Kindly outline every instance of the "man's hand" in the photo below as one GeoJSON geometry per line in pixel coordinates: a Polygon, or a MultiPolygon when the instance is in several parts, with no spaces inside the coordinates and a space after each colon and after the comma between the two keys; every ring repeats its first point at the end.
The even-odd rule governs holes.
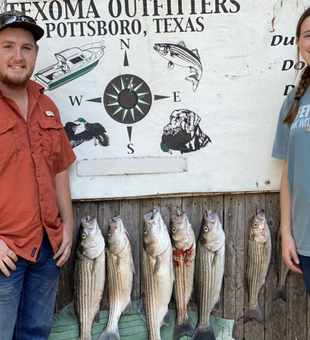
{"type": "Polygon", "coordinates": [[[15,262],[17,262],[18,258],[16,254],[12,251],[2,239],[0,239],[0,269],[6,276],[10,276],[10,271],[7,269],[16,270],[15,262]]]}
{"type": "Polygon", "coordinates": [[[300,268],[298,255],[296,251],[295,241],[294,240],[292,235],[286,235],[284,238],[282,235],[282,257],[285,262],[289,268],[291,270],[297,273],[303,274],[300,268]]]}
{"type": "Polygon", "coordinates": [[[63,233],[63,238],[61,243],[58,249],[53,258],[55,259],[59,258],[58,262],[55,264],[59,267],[63,266],[70,256],[71,252],[72,242],[72,228],[67,228],[64,224],[63,233]]]}

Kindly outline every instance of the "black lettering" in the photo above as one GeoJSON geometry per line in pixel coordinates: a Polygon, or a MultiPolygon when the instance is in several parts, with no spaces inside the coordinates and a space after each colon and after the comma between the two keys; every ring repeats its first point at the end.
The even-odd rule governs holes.
{"type": "Polygon", "coordinates": [[[228,13],[228,10],[227,10],[225,5],[226,1],[227,0],[223,0],[221,3],[220,0],[216,0],[215,5],[215,12],[213,13],[220,13],[220,7],[221,7],[224,13],[228,13]]]}
{"type": "Polygon", "coordinates": [[[294,65],[294,68],[297,70],[302,70],[306,65],[307,64],[303,61],[300,61],[294,65]]]}
{"type": "Polygon", "coordinates": [[[49,6],[49,11],[50,15],[53,20],[59,20],[62,16],[62,7],[60,3],[56,0],[51,1],[51,2],[49,6]],[[55,7],[56,5],[56,9],[55,7]],[[58,13],[58,17],[57,15],[58,13]]]}
{"type": "Polygon", "coordinates": [[[58,36],[62,38],[66,36],[67,34],[67,29],[66,25],[62,22],[60,22],[57,26],[57,32],[58,36]]]}
{"type": "Polygon", "coordinates": [[[167,0],[167,15],[173,15],[171,5],[171,0],[167,0]]]}
{"type": "Polygon", "coordinates": [[[113,20],[109,22],[108,28],[109,32],[111,35],[115,35],[117,34],[119,29],[118,30],[118,25],[116,21],[114,20],[113,20]]]}
{"type": "Polygon", "coordinates": [[[55,31],[56,27],[57,26],[53,23],[47,23],[46,26],[46,30],[45,28],[46,33],[46,37],[49,38],[51,38],[51,32],[55,31]]]}
{"type": "Polygon", "coordinates": [[[236,9],[235,11],[232,11],[230,8],[229,12],[231,13],[235,13],[239,12],[240,8],[241,8],[240,4],[236,1],[234,0],[230,0],[231,4],[235,5],[236,9]]]}
{"type": "Polygon", "coordinates": [[[295,85],[286,85],[285,88],[283,95],[285,96],[289,94],[287,93],[289,93],[291,89],[295,88],[295,85]]]}
{"type": "Polygon", "coordinates": [[[206,9],[206,5],[209,6],[210,6],[210,2],[206,3],[205,0],[200,0],[202,1],[201,5],[202,9],[201,14],[209,14],[213,13],[212,9],[211,12],[207,12],[206,9]]]}
{"type": "Polygon", "coordinates": [[[165,18],[163,19],[164,21],[164,33],[171,33],[174,31],[170,28],[171,26],[171,24],[172,18],[165,18]]]}
{"type": "Polygon", "coordinates": [[[195,29],[192,22],[190,18],[189,18],[187,23],[185,31],[187,32],[188,31],[188,27],[192,33],[193,31],[194,33],[195,29]]]}
{"type": "Polygon", "coordinates": [[[159,16],[158,8],[163,8],[163,5],[158,5],[158,0],[154,0],[154,14],[152,15],[157,16],[159,16]]]}
{"type": "Polygon", "coordinates": [[[183,15],[184,13],[183,14],[182,1],[184,0],[178,0],[178,15],[183,15]]]}
{"type": "Polygon", "coordinates": [[[290,45],[294,45],[295,41],[295,37],[290,37],[292,38],[286,37],[285,36],[284,43],[285,46],[290,45]]]}
{"type": "Polygon", "coordinates": [[[94,18],[100,18],[100,16],[93,0],[91,0],[89,5],[87,13],[86,18],[89,18],[89,14],[92,13],[94,14],[94,18]]]}
{"type": "Polygon", "coordinates": [[[203,21],[203,17],[197,17],[196,20],[196,22],[201,29],[199,30],[200,29],[196,29],[196,32],[202,32],[204,29],[204,24],[200,21],[203,21]]]}
{"type": "Polygon", "coordinates": [[[136,0],[125,0],[125,12],[128,17],[132,17],[136,16],[137,11],[136,6],[136,0]],[[134,10],[132,14],[130,14],[129,7],[129,2],[132,3],[133,1],[134,5],[134,10]]]}
{"type": "Polygon", "coordinates": [[[106,22],[104,21],[98,21],[97,23],[98,31],[97,35],[101,36],[102,35],[106,35],[107,33],[107,31],[105,27],[106,27],[106,22]]]}
{"type": "Polygon", "coordinates": [[[24,13],[31,13],[29,12],[31,11],[26,9],[26,5],[31,5],[31,2],[25,2],[20,4],[21,6],[21,11],[24,13]]]}
{"type": "Polygon", "coordinates": [[[281,35],[274,35],[271,42],[271,46],[275,46],[279,45],[282,41],[283,40],[283,36],[281,35]]]}
{"type": "Polygon", "coordinates": [[[128,34],[130,34],[130,30],[128,29],[129,25],[129,21],[127,20],[122,20],[120,21],[121,27],[121,35],[128,34]],[[126,30],[126,34],[125,32],[126,30]]]}
{"type": "Polygon", "coordinates": [[[174,93],[173,91],[174,98],[174,102],[181,102],[180,92],[179,91],[175,91],[174,93]]]}
{"type": "Polygon", "coordinates": [[[197,14],[195,10],[195,0],[191,0],[191,10],[190,14],[193,14],[191,15],[197,14]]]}
{"type": "Polygon", "coordinates": [[[70,13],[73,17],[75,16],[77,11],[78,11],[78,17],[79,19],[84,18],[83,16],[83,12],[82,1],[84,0],[78,0],[76,4],[75,8],[73,8],[71,1],[64,1],[65,5],[65,12],[66,14],[65,19],[69,19],[68,11],[70,11],[70,13]]]}
{"type": "Polygon", "coordinates": [[[294,65],[294,61],[292,60],[286,60],[283,62],[282,71],[286,71],[291,69],[293,66],[294,65]]]}
{"type": "Polygon", "coordinates": [[[134,153],[134,149],[131,147],[133,147],[133,143],[129,143],[127,146],[128,149],[132,151],[128,152],[130,151],[126,152],[129,154],[133,154],[134,153]]]}
{"type": "Polygon", "coordinates": [[[138,20],[136,19],[132,21],[131,28],[132,32],[137,35],[138,34],[141,32],[142,28],[141,22],[138,20]]]}
{"type": "Polygon", "coordinates": [[[38,12],[37,13],[36,17],[33,19],[37,20],[38,19],[38,15],[40,14],[42,18],[42,20],[48,20],[47,16],[45,15],[44,11],[43,11],[47,3],[47,1],[45,1],[43,2],[43,6],[41,9],[40,4],[39,2],[33,2],[33,4],[36,8],[38,12]]]}
{"type": "Polygon", "coordinates": [[[143,15],[141,16],[149,16],[148,11],[147,4],[147,0],[143,0],[143,15]]]}
{"type": "Polygon", "coordinates": [[[82,101],[83,95],[80,95],[80,98],[79,98],[76,96],[75,95],[73,99],[73,96],[69,96],[70,101],[72,106],[73,106],[77,103],[79,107],[81,105],[82,101]]]}
{"type": "Polygon", "coordinates": [[[93,34],[88,33],[87,36],[94,36],[96,33],[96,31],[94,27],[93,28],[94,21],[87,21],[87,27],[92,33],[93,34]]]}
{"type": "Polygon", "coordinates": [[[173,18],[176,24],[176,26],[174,30],[175,33],[178,27],[180,31],[180,32],[184,32],[184,30],[182,28],[181,24],[184,18],[181,18],[181,19],[180,23],[177,18],[173,18]]]}
{"type": "Polygon", "coordinates": [[[128,44],[122,39],[120,39],[121,45],[121,49],[123,49],[123,45],[125,45],[128,50],[130,48],[130,44],[128,43],[130,43],[130,39],[127,39],[128,44]]]}
{"type": "Polygon", "coordinates": [[[120,0],[110,0],[109,3],[109,12],[112,17],[116,18],[120,16],[122,8],[121,9],[121,4],[120,0]],[[116,2],[116,14],[115,11],[115,5],[113,8],[113,3],[116,2]]]}
{"type": "Polygon", "coordinates": [[[160,33],[161,32],[160,27],[160,21],[161,23],[162,19],[155,19],[157,18],[153,19],[153,20],[156,24],[156,29],[155,33],[160,33]]]}

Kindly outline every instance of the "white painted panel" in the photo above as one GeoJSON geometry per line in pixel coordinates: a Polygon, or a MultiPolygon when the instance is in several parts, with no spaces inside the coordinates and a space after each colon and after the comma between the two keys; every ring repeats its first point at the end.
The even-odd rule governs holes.
{"type": "Polygon", "coordinates": [[[150,174],[170,173],[185,172],[187,171],[187,162],[186,158],[178,158],[146,158],[124,159],[112,159],[90,160],[84,160],[77,162],[77,176],[96,176],[119,175],[127,175],[150,174]]]}
{"type": "Polygon", "coordinates": [[[46,93],[59,107],[63,125],[71,124],[71,143],[78,160],[69,170],[72,195],[73,199],[127,197],[163,194],[264,191],[279,189],[283,162],[270,158],[280,108],[287,92],[296,84],[294,68],[302,68],[304,64],[295,65],[296,49],[294,37],[297,20],[305,8],[310,5],[310,0],[256,1],[234,0],[157,0],[111,0],[25,1],[15,2],[8,0],[8,9],[23,10],[35,18],[45,30],[45,36],[39,42],[40,49],[33,79],[46,79],[46,93]],[[76,54],[68,68],[55,58],[55,53],[69,55],[78,48],[86,50],[81,61],[76,54]],[[170,159],[174,162],[174,158],[186,159],[187,172],[180,163],[174,172],[162,173],[170,159]],[[156,158],[156,171],[149,166],[145,174],[140,162],[156,158]],[[103,48],[99,54],[91,54],[91,44],[95,44],[103,48]],[[116,164],[121,158],[122,169],[108,168],[107,164],[116,164]],[[61,68],[51,74],[43,73],[57,66],[61,68]],[[50,89],[47,79],[59,86],[50,89]],[[72,127],[79,123],[74,133],[72,127]]]}

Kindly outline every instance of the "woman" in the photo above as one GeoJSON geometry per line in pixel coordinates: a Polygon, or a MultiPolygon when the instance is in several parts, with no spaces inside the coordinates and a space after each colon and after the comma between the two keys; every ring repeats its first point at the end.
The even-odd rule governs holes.
{"type": "Polygon", "coordinates": [[[282,257],[290,269],[298,273],[302,273],[307,287],[308,294],[310,295],[310,85],[310,7],[302,15],[298,22],[296,32],[296,40],[298,56],[301,55],[307,65],[302,74],[298,86],[291,91],[283,103],[280,114],[272,155],[273,157],[285,160],[281,179],[280,196],[281,222],[282,248],[282,257]]]}

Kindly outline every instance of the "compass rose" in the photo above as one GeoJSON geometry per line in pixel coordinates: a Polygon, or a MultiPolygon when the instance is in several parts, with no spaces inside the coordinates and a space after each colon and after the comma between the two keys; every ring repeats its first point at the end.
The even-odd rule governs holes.
{"type": "Polygon", "coordinates": [[[142,79],[137,76],[129,74],[125,74],[116,77],[111,81],[109,83],[105,89],[103,99],[106,110],[110,117],[119,122],[125,124],[130,124],[135,123],[141,120],[146,116],[150,109],[152,101],[152,97],[150,89],[146,83],[142,79]]]}

